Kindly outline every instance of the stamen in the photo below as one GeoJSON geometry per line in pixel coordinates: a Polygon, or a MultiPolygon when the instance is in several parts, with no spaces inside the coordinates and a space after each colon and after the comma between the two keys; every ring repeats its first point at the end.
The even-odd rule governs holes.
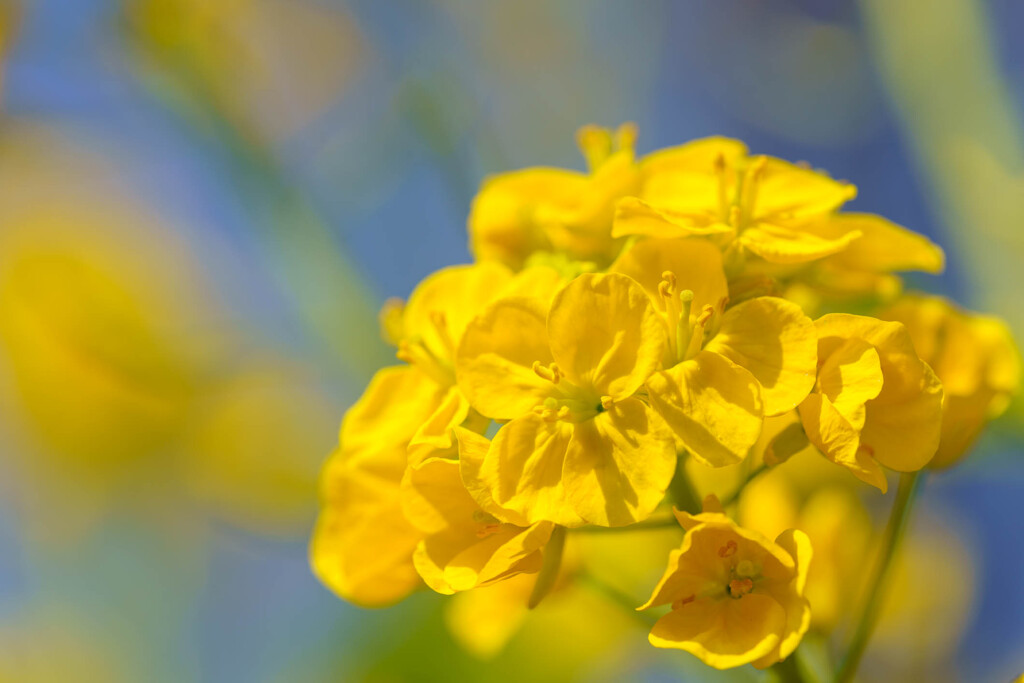
{"type": "Polygon", "coordinates": [[[739,204],[742,209],[742,218],[744,227],[750,222],[754,214],[758,191],[760,177],[767,162],[767,157],[763,156],[759,156],[752,160],[747,169],[739,204]]]}
{"type": "Polygon", "coordinates": [[[704,344],[705,328],[712,319],[714,315],[715,309],[710,305],[705,305],[692,326],[692,331],[689,342],[684,354],[684,358],[689,359],[699,353],[704,344]]]}
{"type": "MultiPolygon", "coordinates": [[[[667,270],[662,273],[662,279],[658,286],[659,293],[663,300],[669,330],[675,330],[681,323],[681,315],[680,298],[676,296],[677,278],[673,272],[667,270]]],[[[676,338],[677,335],[670,334],[670,345],[673,353],[680,361],[679,352],[683,347],[676,338]]]]}
{"type": "Polygon", "coordinates": [[[719,558],[725,558],[730,557],[736,553],[738,549],[737,543],[733,540],[729,540],[725,545],[719,548],[718,553],[719,558]]]}
{"type": "Polygon", "coordinates": [[[715,172],[718,177],[718,193],[719,217],[723,220],[728,220],[730,202],[728,197],[727,184],[727,167],[724,155],[720,153],[716,158],[714,162],[714,166],[715,172]]]}
{"type": "Polygon", "coordinates": [[[735,571],[737,576],[748,578],[756,576],[758,574],[758,570],[754,564],[754,563],[748,560],[742,560],[737,565],[735,571]]]}
{"type": "Polygon", "coordinates": [[[491,524],[484,524],[476,531],[476,537],[482,539],[501,531],[502,523],[493,523],[491,524]]]}
{"type": "Polygon", "coordinates": [[[442,343],[453,358],[455,354],[455,346],[449,333],[446,316],[444,312],[439,310],[433,310],[428,314],[431,321],[435,328],[442,343]]]}
{"type": "Polygon", "coordinates": [[[602,410],[606,411],[611,409],[615,402],[612,396],[601,396],[600,403],[602,410]]]}
{"type": "Polygon", "coordinates": [[[532,368],[535,373],[540,377],[557,385],[563,376],[560,369],[556,363],[552,363],[548,366],[545,366],[538,361],[534,361],[532,368]]]}
{"type": "Polygon", "coordinates": [[[688,350],[693,331],[690,320],[691,311],[694,294],[692,290],[687,289],[679,292],[680,312],[676,325],[675,334],[675,347],[677,350],[677,360],[681,362],[685,359],[685,352],[688,350]],[[683,351],[683,357],[679,357],[678,351],[683,351]]]}

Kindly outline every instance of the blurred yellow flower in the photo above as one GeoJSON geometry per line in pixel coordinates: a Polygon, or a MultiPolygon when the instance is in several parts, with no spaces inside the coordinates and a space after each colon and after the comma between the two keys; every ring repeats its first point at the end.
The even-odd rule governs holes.
{"type": "Polygon", "coordinates": [[[872,534],[872,524],[866,509],[852,489],[831,485],[824,486],[802,501],[790,480],[788,467],[756,479],[746,487],[738,505],[737,518],[742,526],[771,538],[790,528],[798,528],[807,535],[815,552],[809,566],[804,594],[812,606],[811,627],[828,632],[851,614],[857,595],[857,590],[866,573],[872,534]]]}
{"type": "Polygon", "coordinates": [[[629,278],[619,274],[583,274],[558,291],[548,310],[539,300],[520,297],[501,299],[469,324],[457,360],[458,382],[476,410],[495,420],[511,420],[499,430],[479,470],[479,480],[470,486],[532,523],[545,520],[573,527],[586,522],[607,526],[625,525],[647,517],[662,498],[675,469],[676,454],[671,434],[650,407],[633,396],[659,364],[666,344],[664,325],[644,291],[629,278]]]}
{"type": "Polygon", "coordinates": [[[1019,387],[1021,374],[1020,359],[1012,334],[1004,322],[996,318],[967,312],[940,297],[908,295],[883,310],[879,315],[881,319],[899,321],[905,325],[921,358],[933,368],[942,383],[944,394],[941,438],[937,453],[930,463],[931,467],[949,467],[967,455],[986,423],[1002,414],[1019,387]]]}
{"type": "Polygon", "coordinates": [[[941,423],[942,386],[932,369],[918,357],[906,327],[899,323],[848,314],[828,314],[815,322],[818,333],[818,374],[815,389],[798,408],[807,437],[828,459],[848,469],[862,480],[886,492],[887,482],[882,466],[901,472],[918,471],[930,461],[938,447],[941,423]]]}
{"type": "Polygon", "coordinates": [[[216,108],[249,139],[260,144],[277,142],[307,125],[330,106],[354,79],[365,58],[366,47],[355,22],[345,11],[301,0],[124,0],[127,25],[142,54],[159,67],[154,73],[166,89],[168,74],[177,79],[177,87],[192,91],[191,96],[210,99],[216,108]]]}
{"type": "Polygon", "coordinates": [[[693,515],[676,511],[676,516],[687,532],[682,546],[670,554],[667,570],[648,601],[640,610],[668,604],[672,609],[656,623],[649,636],[650,642],[657,647],[682,649],[695,655],[711,667],[725,669],[751,663],[761,669],[788,657],[796,648],[809,626],[811,615],[810,605],[803,595],[811,554],[811,543],[803,532],[791,529],[779,535],[774,542],[756,532],[739,527],[723,514],[716,498],[708,497],[703,514],[693,515]]]}
{"type": "Polygon", "coordinates": [[[477,260],[496,260],[518,269],[533,252],[553,249],[567,253],[571,258],[605,264],[615,257],[622,241],[611,238],[612,216],[616,200],[635,191],[639,178],[639,171],[634,160],[635,126],[625,123],[615,132],[593,126],[582,127],[577,136],[578,144],[589,166],[589,173],[551,168],[534,168],[497,175],[485,181],[473,203],[468,222],[471,248],[477,260]]]}

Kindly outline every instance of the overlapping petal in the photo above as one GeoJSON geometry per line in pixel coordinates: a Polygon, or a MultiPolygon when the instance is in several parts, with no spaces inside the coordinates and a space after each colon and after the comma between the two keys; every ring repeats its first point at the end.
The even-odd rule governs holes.
{"type": "Polygon", "coordinates": [[[779,415],[798,406],[814,385],[817,362],[817,336],[813,323],[797,305],[777,297],[759,297],[730,308],[723,314],[719,331],[704,349],[720,354],[750,372],[760,384],[765,416],[779,415]]]}
{"type": "Polygon", "coordinates": [[[717,353],[702,351],[694,358],[653,375],[647,383],[651,404],[662,416],[686,450],[692,455],[710,466],[720,467],[741,462],[760,434],[763,421],[763,411],[759,382],[750,372],[717,353]]]}
{"type": "Polygon", "coordinates": [[[547,322],[548,337],[553,358],[572,383],[584,388],[598,398],[605,395],[615,398],[628,397],[636,391],[659,365],[667,340],[664,324],[643,289],[629,277],[615,273],[581,275],[561,290],[553,300],[547,322]]]}

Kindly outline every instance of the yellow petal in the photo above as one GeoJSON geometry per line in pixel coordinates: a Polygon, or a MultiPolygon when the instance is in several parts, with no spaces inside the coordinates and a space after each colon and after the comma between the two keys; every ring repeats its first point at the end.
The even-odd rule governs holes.
{"type": "Polygon", "coordinates": [[[585,274],[578,277],[556,295],[548,315],[547,328],[552,356],[571,382],[599,398],[606,395],[615,398],[631,396],[659,365],[667,341],[665,324],[641,286],[630,278],[616,273],[603,274],[585,274]]]}
{"type": "Polygon", "coordinates": [[[451,362],[453,350],[449,342],[457,346],[467,325],[512,279],[511,271],[499,264],[489,262],[477,264],[446,267],[428,276],[414,289],[404,310],[403,319],[403,331],[409,340],[421,340],[436,357],[451,362]]]}
{"type": "Polygon", "coordinates": [[[817,447],[828,459],[848,469],[861,480],[878,488],[884,493],[887,489],[887,482],[884,473],[876,462],[862,451],[859,432],[839,413],[827,397],[819,393],[811,393],[799,407],[800,416],[809,441],[817,447]]]}
{"type": "Polygon", "coordinates": [[[556,390],[555,385],[537,375],[532,368],[535,361],[547,366],[553,360],[547,338],[546,311],[540,300],[529,298],[507,298],[494,303],[475,319],[466,330],[456,358],[456,375],[459,386],[475,409],[487,417],[500,420],[512,419],[531,411],[556,390]]]}
{"type": "Polygon", "coordinates": [[[554,527],[551,522],[541,522],[525,528],[509,526],[496,534],[478,540],[451,558],[445,567],[444,578],[455,591],[467,590],[499,580],[503,580],[521,573],[535,573],[540,570],[543,560],[541,551],[548,540],[554,527]]]}
{"type": "Polygon", "coordinates": [[[536,580],[533,576],[522,574],[509,580],[479,588],[475,590],[458,594],[446,602],[445,622],[453,637],[460,646],[479,659],[491,659],[500,653],[511,638],[517,633],[530,612],[526,605],[528,597],[536,580]]]}
{"type": "Polygon", "coordinates": [[[692,653],[708,665],[718,669],[727,669],[749,663],[769,653],[777,646],[786,623],[786,616],[782,607],[772,598],[764,594],[751,593],[737,600],[705,598],[696,600],[671,611],[656,623],[649,636],[649,640],[655,647],[680,649],[692,653]]]}
{"type": "Polygon", "coordinates": [[[563,483],[562,470],[572,432],[571,426],[564,422],[547,422],[535,414],[529,413],[506,424],[498,431],[477,473],[480,483],[471,483],[469,489],[486,488],[497,505],[517,514],[530,523],[549,521],[566,526],[580,526],[582,520],[569,503],[563,483]]]}
{"type": "Polygon", "coordinates": [[[706,350],[718,353],[749,371],[760,383],[765,416],[779,415],[795,408],[809,392],[814,384],[817,362],[817,336],[813,323],[796,304],[774,297],[758,297],[734,306],[723,314],[719,333],[705,346],[706,350]]]}
{"type": "Polygon", "coordinates": [[[689,289],[695,294],[690,309],[699,313],[706,305],[717,306],[728,294],[728,286],[722,264],[720,249],[706,240],[665,239],[653,238],[639,241],[620,255],[608,270],[626,275],[641,284],[659,310],[664,311],[665,303],[658,290],[664,271],[670,271],[676,275],[678,291],[689,289]]]}
{"type": "Polygon", "coordinates": [[[411,523],[425,533],[436,533],[451,527],[463,527],[468,528],[473,526],[473,513],[480,508],[462,485],[459,461],[434,457],[408,468],[402,482],[402,498],[403,511],[411,523]]]}
{"type": "Polygon", "coordinates": [[[472,253],[479,260],[496,260],[518,269],[530,253],[547,246],[547,238],[535,218],[538,207],[548,204],[562,205],[574,203],[587,186],[587,176],[577,172],[551,168],[532,168],[491,177],[485,180],[471,207],[468,223],[472,253]]]}
{"type": "Polygon", "coordinates": [[[863,428],[866,416],[866,403],[878,396],[882,389],[884,380],[878,353],[875,348],[862,339],[852,338],[845,342],[828,356],[818,373],[818,388],[850,425],[858,432],[863,428]]]}
{"type": "Polygon", "coordinates": [[[833,240],[822,238],[812,234],[795,229],[780,227],[765,222],[761,222],[743,232],[736,240],[752,253],[770,262],[784,264],[792,264],[810,262],[843,251],[861,235],[855,231],[833,240]]]}
{"type": "Polygon", "coordinates": [[[647,383],[652,407],[662,415],[671,429],[695,458],[712,467],[721,467],[737,463],[743,459],[760,435],[763,420],[759,384],[751,373],[717,353],[702,351],[693,358],[652,376],[647,383]]]}
{"type": "Polygon", "coordinates": [[[563,477],[566,493],[577,514],[588,522],[603,526],[619,526],[645,519],[661,501],[675,471],[676,455],[671,435],[659,417],[638,399],[628,398],[615,404],[592,419],[575,424],[565,459],[563,477]]]}
{"type": "Polygon", "coordinates": [[[415,464],[434,454],[452,449],[454,445],[452,430],[466,421],[470,408],[469,403],[457,386],[452,386],[448,390],[440,405],[424,422],[411,440],[408,451],[410,464],[415,464]]]}
{"type": "Polygon", "coordinates": [[[873,214],[850,213],[838,213],[801,227],[802,230],[824,239],[835,240],[854,232],[860,233],[860,237],[852,242],[847,249],[834,257],[834,262],[841,267],[874,272],[919,271],[930,273],[941,273],[945,265],[945,255],[941,248],[926,237],[873,214]]]}
{"type": "Polygon", "coordinates": [[[786,611],[786,625],[779,644],[772,652],[753,663],[756,668],[765,668],[790,656],[795,650],[809,628],[811,620],[811,606],[803,594],[812,557],[812,549],[810,540],[806,534],[799,530],[790,529],[777,536],[775,543],[792,556],[797,568],[795,579],[772,591],[772,595],[786,611]]]}
{"type": "Polygon", "coordinates": [[[672,238],[717,235],[729,233],[734,229],[727,224],[707,215],[687,213],[671,208],[654,205],[635,197],[626,197],[617,202],[611,235],[616,238],[631,235],[641,235],[665,238],[672,238]]]}
{"type": "Polygon", "coordinates": [[[645,174],[650,175],[667,172],[690,171],[713,172],[715,164],[720,157],[729,165],[743,158],[747,153],[747,146],[741,141],[723,137],[715,136],[691,141],[683,145],[662,149],[645,156],[641,161],[641,168],[645,174]]]}
{"type": "Polygon", "coordinates": [[[310,552],[313,570],[320,580],[346,600],[368,606],[380,606],[400,600],[421,584],[412,563],[412,553],[423,534],[405,519],[402,509],[400,486],[406,466],[408,441],[440,403],[443,395],[433,381],[414,368],[404,366],[383,369],[375,375],[363,395],[346,414],[341,431],[341,447],[328,461],[321,478],[322,506],[312,538],[310,552]]]}
{"type": "Polygon", "coordinates": [[[836,181],[822,173],[801,167],[776,158],[762,157],[764,161],[757,178],[756,201],[752,214],[757,220],[773,221],[778,220],[802,220],[818,214],[830,212],[856,196],[856,188],[850,184],[836,181]]]}
{"type": "Polygon", "coordinates": [[[531,523],[522,514],[499,505],[494,501],[489,484],[480,474],[492,442],[483,436],[462,428],[457,428],[454,432],[458,440],[460,477],[467,492],[484,511],[501,521],[524,527],[531,523]]]}
{"type": "Polygon", "coordinates": [[[904,325],[897,322],[883,322],[873,318],[844,314],[829,314],[815,322],[820,337],[819,356],[825,357],[846,339],[856,337],[864,340],[877,350],[884,381],[878,397],[867,404],[864,428],[861,432],[861,444],[870,456],[886,467],[899,471],[914,471],[926,465],[938,448],[941,426],[942,385],[930,367],[918,358],[911,339],[904,325]]]}

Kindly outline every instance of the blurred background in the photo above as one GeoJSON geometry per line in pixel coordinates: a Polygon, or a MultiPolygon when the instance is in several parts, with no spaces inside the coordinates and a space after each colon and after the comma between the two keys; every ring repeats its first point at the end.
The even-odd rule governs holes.
{"type": "MultiPolygon", "coordinates": [[[[945,248],[950,266],[942,277],[911,277],[909,286],[951,296],[966,306],[1003,316],[1024,339],[1024,42],[1024,4],[1013,0],[729,0],[684,2],[401,0],[0,0],[0,681],[147,681],[758,680],[752,669],[714,676],[688,655],[649,648],[641,622],[597,592],[557,597],[527,618],[498,594],[453,602],[425,592],[388,611],[367,611],[344,604],[316,582],[308,568],[306,544],[315,513],[317,469],[336,441],[339,418],[376,369],[394,359],[379,336],[376,311],[386,296],[405,296],[426,273],[469,258],[464,219],[484,175],[530,165],[583,166],[572,139],[580,124],[638,123],[641,152],[716,133],[741,138],[755,151],[808,162],[860,187],[852,208],[880,214],[929,236],[945,248]],[[481,633],[479,615],[500,614],[507,633],[481,633]]],[[[893,606],[866,658],[865,676],[912,681],[925,669],[946,680],[1007,681],[1024,670],[1024,412],[1017,401],[962,467],[930,478],[910,532],[918,549],[904,565],[893,606]]],[[[627,586],[635,555],[651,547],[651,571],[660,574],[671,538],[635,544],[609,539],[578,552],[601,554],[611,582],[627,586]]],[[[886,501],[863,492],[870,512],[884,515],[886,501]]]]}

